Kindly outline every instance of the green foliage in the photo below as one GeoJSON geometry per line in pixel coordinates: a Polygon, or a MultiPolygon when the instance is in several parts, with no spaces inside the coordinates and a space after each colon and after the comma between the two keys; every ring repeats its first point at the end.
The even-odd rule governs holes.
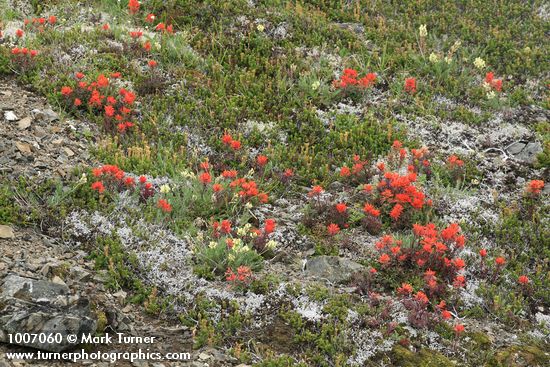
{"type": "Polygon", "coordinates": [[[213,241],[206,245],[199,245],[197,252],[197,265],[195,268],[196,273],[208,279],[212,279],[215,277],[219,277],[223,276],[228,268],[232,268],[235,272],[239,266],[247,266],[253,271],[257,271],[263,267],[263,257],[254,250],[245,244],[240,245],[236,244],[231,248],[227,245],[225,238],[216,241],[213,241]]]}

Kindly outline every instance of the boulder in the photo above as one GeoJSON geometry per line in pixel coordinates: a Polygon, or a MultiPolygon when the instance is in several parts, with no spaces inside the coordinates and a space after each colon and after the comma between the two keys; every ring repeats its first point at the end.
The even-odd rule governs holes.
{"type": "Polygon", "coordinates": [[[22,333],[39,334],[53,334],[60,333],[62,337],[61,343],[35,340],[28,342],[22,341],[19,345],[25,346],[52,352],[59,352],[75,346],[67,341],[67,335],[76,334],[80,337],[84,334],[95,333],[96,327],[96,322],[90,310],[89,301],[85,298],[71,295],[68,287],[64,284],[60,284],[44,280],[37,280],[16,275],[9,275],[4,278],[0,293],[0,342],[10,343],[8,334],[22,333]]]}
{"type": "Polygon", "coordinates": [[[522,141],[511,144],[507,149],[507,152],[513,156],[513,158],[523,163],[530,164],[536,163],[535,162],[538,154],[543,151],[542,146],[540,142],[520,142],[522,141]]]}
{"type": "Polygon", "coordinates": [[[346,258],[334,256],[318,256],[308,259],[304,269],[310,274],[317,277],[326,279],[334,283],[344,282],[350,278],[352,274],[365,268],[360,264],[346,258]]]}

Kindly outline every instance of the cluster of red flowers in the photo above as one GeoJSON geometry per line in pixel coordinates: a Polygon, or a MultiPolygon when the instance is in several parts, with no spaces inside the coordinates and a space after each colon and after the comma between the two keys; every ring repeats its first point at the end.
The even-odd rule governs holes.
{"type": "Polygon", "coordinates": [[[447,160],[448,166],[449,164],[450,169],[454,169],[461,168],[464,166],[464,162],[461,160],[455,155],[451,155],[447,160]]]}
{"type": "MultiPolygon", "coordinates": [[[[226,179],[231,180],[227,186],[231,191],[227,193],[229,200],[235,191],[243,201],[247,202],[254,198],[255,198],[261,203],[267,203],[269,199],[268,193],[260,191],[256,182],[245,178],[237,178],[237,170],[224,170],[222,173],[222,177],[226,179]]],[[[210,172],[210,164],[206,161],[200,164],[202,172],[198,176],[200,182],[206,187],[212,183],[212,175],[210,172]]],[[[217,195],[225,191],[225,185],[218,183],[214,183],[212,189],[217,195]]]]}
{"type": "MultiPolygon", "coordinates": [[[[103,193],[108,188],[113,191],[131,190],[135,190],[139,189],[141,199],[145,201],[155,193],[152,183],[148,182],[146,176],[140,176],[137,184],[134,177],[128,175],[116,165],[105,165],[93,169],[92,172],[96,181],[91,184],[91,189],[103,193]]],[[[171,212],[171,206],[164,200],[159,200],[158,206],[166,212],[171,212]]]]}
{"type": "Polygon", "coordinates": [[[362,174],[368,174],[366,167],[369,161],[365,160],[361,160],[361,159],[359,155],[354,155],[353,159],[353,163],[351,167],[351,169],[346,165],[342,166],[339,171],[339,175],[343,178],[353,176],[359,176],[362,174]]]}
{"type": "Polygon", "coordinates": [[[344,70],[340,78],[333,81],[333,86],[337,88],[357,87],[364,88],[368,88],[372,86],[376,83],[377,75],[374,73],[368,73],[364,76],[362,78],[358,78],[358,72],[354,69],[349,68],[344,70]]]}
{"type": "Polygon", "coordinates": [[[239,283],[239,285],[245,285],[249,283],[252,278],[252,270],[247,266],[242,265],[237,268],[236,273],[230,268],[227,268],[226,275],[226,279],[228,282],[239,283]]]}
{"type": "Polygon", "coordinates": [[[221,140],[224,145],[231,147],[235,151],[240,149],[242,145],[240,141],[236,140],[234,140],[230,134],[224,134],[221,140]]]}
{"type": "Polygon", "coordinates": [[[173,25],[165,25],[167,24],[160,22],[162,23],[158,23],[155,28],[156,31],[169,34],[174,34],[173,25]]]}
{"type": "Polygon", "coordinates": [[[26,28],[31,28],[31,27],[39,31],[39,32],[43,32],[46,26],[54,26],[57,22],[57,17],[53,15],[52,15],[47,18],[47,19],[43,17],[37,18],[26,19],[24,20],[24,24],[26,28]]]}
{"type": "Polygon", "coordinates": [[[164,199],[159,199],[157,203],[157,205],[163,212],[170,213],[172,210],[172,206],[164,199]]]}
{"type": "MultiPolygon", "coordinates": [[[[411,246],[403,247],[403,241],[395,240],[390,234],[383,237],[374,247],[381,253],[377,261],[385,268],[406,267],[421,268],[424,272],[425,290],[432,295],[443,294],[450,283],[456,288],[465,287],[465,277],[459,274],[465,267],[465,263],[462,258],[456,257],[456,253],[464,247],[466,239],[460,232],[459,224],[453,223],[439,232],[434,224],[430,223],[424,226],[417,224],[413,225],[413,232],[415,239],[411,246]]],[[[402,294],[402,289],[397,291],[402,294]]]]}
{"type": "Polygon", "coordinates": [[[411,172],[406,175],[401,175],[394,172],[385,172],[382,179],[378,183],[377,188],[379,195],[379,201],[382,206],[391,206],[389,213],[390,217],[395,221],[399,220],[404,210],[413,209],[419,210],[423,208],[426,203],[425,194],[414,185],[417,179],[416,173],[411,172]]]}
{"type": "MultiPolygon", "coordinates": [[[[99,75],[96,80],[89,82],[84,81],[85,75],[78,71],[75,76],[76,87],[67,86],[63,86],[60,92],[65,98],[68,105],[78,109],[80,106],[87,105],[88,109],[92,109],[96,114],[103,115],[105,124],[105,128],[109,131],[116,129],[121,133],[125,132],[136,124],[132,121],[134,113],[133,106],[136,98],[135,94],[121,87],[117,93],[109,78],[102,74],[99,75]]],[[[121,77],[120,73],[114,73],[110,75],[113,80],[121,77]]]]}
{"type": "Polygon", "coordinates": [[[488,72],[485,78],[485,82],[489,87],[498,92],[502,91],[502,80],[500,79],[495,79],[494,77],[494,73],[492,72],[488,72]]]}
{"type": "Polygon", "coordinates": [[[28,57],[32,58],[39,54],[37,50],[29,49],[25,47],[21,48],[17,47],[15,47],[11,49],[11,54],[15,57],[28,57]]]}
{"type": "Polygon", "coordinates": [[[540,195],[545,185],[544,181],[540,180],[532,180],[527,183],[527,184],[525,188],[525,192],[529,195],[534,196],[536,196],[540,195]]]}

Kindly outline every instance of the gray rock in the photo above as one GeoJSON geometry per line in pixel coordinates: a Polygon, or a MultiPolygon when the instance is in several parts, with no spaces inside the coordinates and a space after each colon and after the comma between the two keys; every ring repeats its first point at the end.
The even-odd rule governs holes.
{"type": "Polygon", "coordinates": [[[35,120],[48,123],[58,120],[59,118],[58,114],[53,111],[52,109],[48,108],[47,109],[41,110],[37,109],[33,109],[31,112],[32,115],[35,120]]]}
{"type": "Polygon", "coordinates": [[[349,279],[352,274],[365,268],[360,264],[345,258],[334,256],[319,256],[308,259],[305,268],[306,272],[316,277],[323,278],[335,283],[343,282],[349,279]]]}
{"type": "Polygon", "coordinates": [[[535,163],[537,155],[543,150],[540,142],[516,142],[507,147],[507,152],[513,156],[513,158],[523,163],[530,164],[535,163]]]}
{"type": "Polygon", "coordinates": [[[15,235],[12,227],[7,225],[0,225],[0,238],[7,239],[11,239],[15,238],[15,235]]]}
{"type": "Polygon", "coordinates": [[[10,110],[11,111],[5,111],[4,113],[4,117],[7,121],[11,122],[19,120],[19,119],[15,114],[14,112],[10,110]]]}
{"type": "Polygon", "coordinates": [[[32,120],[30,117],[26,117],[22,119],[18,122],[18,129],[21,130],[25,130],[29,127],[30,127],[32,120]]]}
{"type": "Polygon", "coordinates": [[[0,342],[9,342],[7,335],[15,333],[50,334],[60,333],[62,337],[61,343],[36,340],[28,342],[23,342],[19,345],[55,352],[63,351],[75,346],[67,342],[67,335],[72,334],[82,335],[89,333],[95,333],[96,327],[96,322],[90,310],[88,299],[77,297],[71,297],[69,288],[65,285],[42,280],[36,280],[15,275],[9,275],[4,278],[0,295],[0,342]]]}

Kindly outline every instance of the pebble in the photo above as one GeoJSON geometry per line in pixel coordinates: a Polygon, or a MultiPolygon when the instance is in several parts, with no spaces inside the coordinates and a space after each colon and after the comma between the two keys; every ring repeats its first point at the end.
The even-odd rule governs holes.
{"type": "Polygon", "coordinates": [[[15,114],[13,111],[5,111],[4,113],[4,117],[6,120],[11,122],[19,120],[19,119],[15,114]]]}

